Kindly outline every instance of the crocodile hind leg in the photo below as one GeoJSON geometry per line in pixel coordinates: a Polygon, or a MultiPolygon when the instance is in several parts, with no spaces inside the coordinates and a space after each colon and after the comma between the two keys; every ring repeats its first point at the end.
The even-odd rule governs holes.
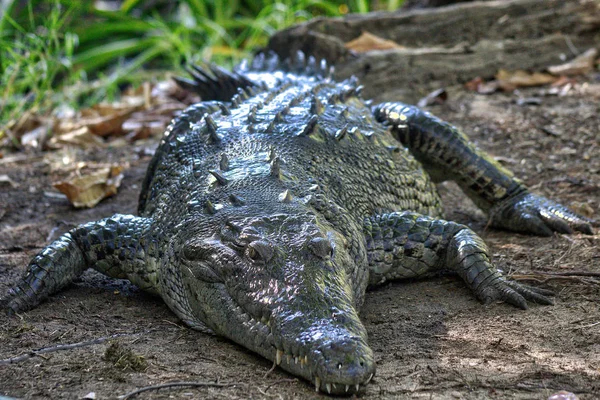
{"type": "Polygon", "coordinates": [[[427,275],[437,271],[446,270],[454,271],[468,284],[478,299],[486,303],[497,300],[504,301],[523,309],[527,309],[527,300],[542,304],[553,304],[548,297],[552,292],[537,288],[527,286],[508,280],[492,265],[487,247],[481,238],[469,228],[463,225],[411,212],[398,212],[374,216],[365,220],[364,229],[370,272],[370,284],[375,285],[390,279],[410,278],[427,275]]]}
{"type": "Polygon", "coordinates": [[[129,278],[139,285],[146,277],[147,283],[143,289],[152,291],[153,284],[149,273],[143,277],[135,272],[143,270],[141,266],[145,261],[146,253],[142,247],[144,243],[151,224],[151,219],[117,214],[111,217],[81,225],[64,234],[45,248],[32,259],[24,275],[0,302],[0,306],[11,312],[25,311],[34,307],[50,295],[65,287],[90,267],[115,278],[129,278]]]}
{"type": "Polygon", "coordinates": [[[489,213],[491,223],[495,226],[516,231],[548,236],[554,232],[567,233],[578,231],[588,234],[594,234],[591,227],[594,222],[576,214],[559,204],[544,197],[530,193],[523,183],[486,153],[480,150],[457,128],[416,107],[400,103],[383,103],[373,107],[374,115],[378,121],[391,125],[393,135],[406,146],[423,165],[435,181],[453,179],[480,208],[489,213]]]}

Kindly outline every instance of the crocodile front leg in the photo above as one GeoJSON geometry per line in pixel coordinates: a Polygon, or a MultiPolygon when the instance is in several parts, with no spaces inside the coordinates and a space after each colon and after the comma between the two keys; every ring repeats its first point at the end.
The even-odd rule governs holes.
{"type": "Polygon", "coordinates": [[[594,222],[574,213],[563,206],[544,197],[529,193],[528,188],[511,173],[486,153],[480,150],[457,128],[418,108],[398,102],[399,103],[383,103],[374,107],[373,111],[378,121],[391,125],[394,136],[410,149],[413,154],[422,164],[435,181],[455,180],[472,200],[481,208],[489,214],[491,222],[495,226],[516,231],[548,236],[554,232],[567,233],[578,231],[588,234],[593,234],[591,226],[594,222]]]}
{"type": "Polygon", "coordinates": [[[478,299],[485,303],[499,300],[507,302],[523,309],[527,309],[527,300],[542,304],[553,304],[548,297],[552,292],[537,288],[527,286],[508,280],[492,265],[487,247],[481,238],[467,226],[411,212],[397,212],[370,217],[365,220],[364,229],[370,269],[370,284],[375,285],[389,279],[398,279],[422,276],[444,269],[454,271],[469,285],[478,299]]]}
{"type": "Polygon", "coordinates": [[[34,307],[50,295],[65,287],[90,267],[115,278],[128,278],[145,290],[154,291],[155,276],[143,266],[148,256],[148,234],[151,224],[151,219],[117,214],[111,217],[81,225],[66,233],[45,248],[32,259],[24,275],[0,302],[0,306],[12,312],[24,311],[34,307]]]}

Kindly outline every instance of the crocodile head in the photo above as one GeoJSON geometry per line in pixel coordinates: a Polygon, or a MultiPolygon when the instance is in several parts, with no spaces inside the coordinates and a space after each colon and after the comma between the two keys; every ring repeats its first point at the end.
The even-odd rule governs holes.
{"type": "Polygon", "coordinates": [[[257,207],[253,210],[245,209],[243,215],[237,216],[223,211],[218,232],[209,236],[195,233],[184,244],[182,250],[182,274],[189,303],[196,317],[213,330],[277,363],[284,369],[313,383],[316,389],[333,394],[354,393],[371,379],[375,370],[372,351],[367,344],[367,334],[357,314],[355,292],[364,288],[354,288],[357,269],[348,249],[348,241],[329,224],[308,208],[280,207],[277,213],[264,213],[265,207],[257,207]]]}

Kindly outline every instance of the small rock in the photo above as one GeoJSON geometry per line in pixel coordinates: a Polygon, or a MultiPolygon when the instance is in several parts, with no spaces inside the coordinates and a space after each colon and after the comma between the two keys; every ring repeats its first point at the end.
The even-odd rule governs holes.
{"type": "Polygon", "coordinates": [[[96,399],[96,395],[95,392],[89,392],[89,393],[82,397],[82,399],[87,400],[94,400],[96,399]]]}

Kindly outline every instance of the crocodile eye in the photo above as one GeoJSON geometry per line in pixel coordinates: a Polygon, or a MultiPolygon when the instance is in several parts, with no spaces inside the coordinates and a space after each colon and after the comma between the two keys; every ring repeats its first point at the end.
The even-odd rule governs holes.
{"type": "Polygon", "coordinates": [[[272,246],[268,243],[262,240],[257,240],[249,243],[246,250],[246,254],[253,262],[258,263],[265,263],[269,261],[273,257],[274,251],[272,246]]]}

